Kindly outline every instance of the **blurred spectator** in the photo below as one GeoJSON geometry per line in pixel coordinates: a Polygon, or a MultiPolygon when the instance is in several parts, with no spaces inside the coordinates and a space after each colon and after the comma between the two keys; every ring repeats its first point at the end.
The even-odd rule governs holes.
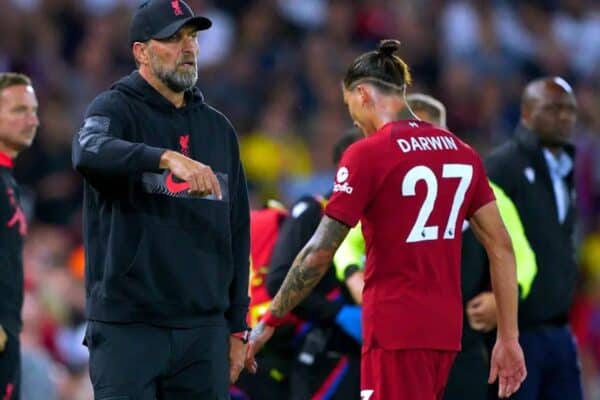
{"type": "Polygon", "coordinates": [[[213,1],[205,0],[201,0],[191,4],[192,8],[197,10],[212,21],[213,25],[212,29],[208,30],[205,35],[200,35],[198,39],[200,51],[200,55],[198,58],[198,65],[200,69],[217,65],[224,61],[229,55],[232,49],[235,32],[235,23],[232,17],[221,9],[215,7],[213,1]]]}
{"type": "Polygon", "coordinates": [[[0,396],[7,400],[18,398],[21,382],[21,356],[20,333],[22,329],[22,319],[21,315],[24,295],[24,281],[23,248],[28,229],[28,221],[22,206],[22,192],[14,174],[14,161],[18,155],[32,145],[39,125],[38,110],[38,100],[31,79],[25,75],[12,72],[0,73],[0,221],[0,302],[0,396]]]}
{"type": "Polygon", "coordinates": [[[283,17],[287,19],[292,23],[306,30],[313,30],[322,27],[327,21],[327,4],[326,0],[278,0],[278,6],[283,17]]]}
{"type": "Polygon", "coordinates": [[[65,374],[56,364],[52,359],[50,355],[43,345],[42,334],[42,325],[45,317],[42,307],[34,293],[30,291],[26,293],[24,300],[23,313],[23,330],[21,334],[22,350],[22,380],[21,395],[23,399],[32,400],[58,400],[58,387],[59,375],[65,374]]]}
{"type": "Polygon", "coordinates": [[[260,193],[262,203],[269,198],[278,198],[278,185],[280,181],[288,177],[306,177],[311,171],[311,165],[309,153],[304,142],[297,137],[295,133],[289,130],[293,128],[292,110],[295,100],[286,86],[282,86],[274,92],[272,99],[267,105],[261,119],[260,124],[254,132],[242,138],[240,143],[242,159],[245,167],[249,185],[255,187],[260,193]]]}
{"type": "Polygon", "coordinates": [[[580,352],[583,380],[588,383],[585,388],[587,400],[600,398],[600,279],[600,218],[596,217],[594,230],[585,238],[580,251],[580,258],[584,280],[581,290],[576,300],[571,317],[572,328],[577,340],[580,352]]]}
{"type": "Polygon", "coordinates": [[[598,75],[598,66],[600,62],[600,9],[597,4],[593,6],[592,1],[582,0],[565,0],[557,13],[551,16],[551,21],[550,21],[552,32],[555,38],[563,47],[567,53],[574,70],[585,78],[591,78],[594,74],[598,75]]]}
{"type": "Polygon", "coordinates": [[[599,84],[595,86],[581,85],[578,89],[578,99],[580,110],[580,121],[575,139],[578,152],[578,162],[576,166],[576,180],[578,191],[578,207],[581,214],[584,233],[592,229],[600,211],[600,113],[600,97],[599,84]]]}

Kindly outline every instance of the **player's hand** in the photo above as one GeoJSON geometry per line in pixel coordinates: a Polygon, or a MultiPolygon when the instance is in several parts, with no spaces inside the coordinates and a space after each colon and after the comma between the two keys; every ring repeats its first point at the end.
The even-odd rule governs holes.
{"type": "Polygon", "coordinates": [[[0,353],[4,351],[6,345],[7,339],[7,335],[2,326],[1,324],[0,326],[0,353]]]}
{"type": "Polygon", "coordinates": [[[499,398],[507,398],[517,391],[527,375],[524,357],[522,350],[517,339],[504,339],[498,338],[492,352],[490,373],[488,383],[493,384],[498,378],[499,382],[499,387],[498,394],[499,398]]]}
{"type": "Polygon", "coordinates": [[[219,201],[222,197],[220,185],[216,176],[210,167],[195,160],[189,158],[180,153],[170,150],[166,150],[161,157],[159,167],[170,171],[177,178],[186,182],[189,186],[189,193],[203,196],[213,194],[219,201]]]}
{"type": "Polygon", "coordinates": [[[243,341],[236,337],[230,336],[229,358],[230,374],[230,384],[234,384],[238,380],[239,376],[242,371],[244,367],[245,360],[247,349],[247,345],[243,341]]]}
{"type": "Polygon", "coordinates": [[[350,277],[347,278],[345,282],[349,292],[351,296],[355,303],[359,305],[362,304],[362,293],[364,286],[364,275],[363,271],[358,271],[353,273],[350,277]]]}
{"type": "Polygon", "coordinates": [[[494,329],[497,325],[496,312],[496,303],[494,294],[491,292],[482,292],[467,303],[466,312],[469,324],[475,331],[488,332],[494,329]]]}
{"type": "Polygon", "coordinates": [[[274,334],[275,328],[267,325],[262,321],[261,321],[252,329],[250,337],[248,351],[245,364],[247,370],[252,373],[257,373],[258,365],[255,358],[256,355],[274,334]]]}

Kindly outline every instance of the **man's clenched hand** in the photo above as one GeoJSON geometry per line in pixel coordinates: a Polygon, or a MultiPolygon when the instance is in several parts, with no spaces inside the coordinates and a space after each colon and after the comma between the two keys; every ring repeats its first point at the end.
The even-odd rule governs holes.
{"type": "Polygon", "coordinates": [[[162,154],[159,165],[160,168],[169,170],[179,179],[188,183],[189,187],[189,193],[203,196],[212,194],[217,199],[222,199],[221,189],[217,178],[210,166],[201,163],[175,151],[167,150],[162,154]]]}

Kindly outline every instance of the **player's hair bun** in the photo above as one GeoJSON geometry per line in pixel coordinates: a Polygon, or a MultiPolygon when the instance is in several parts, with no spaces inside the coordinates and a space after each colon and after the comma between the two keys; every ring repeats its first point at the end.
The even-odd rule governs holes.
{"type": "Polygon", "coordinates": [[[397,40],[393,39],[387,39],[381,41],[378,47],[378,51],[382,54],[386,56],[391,56],[398,52],[401,46],[401,42],[397,40]]]}

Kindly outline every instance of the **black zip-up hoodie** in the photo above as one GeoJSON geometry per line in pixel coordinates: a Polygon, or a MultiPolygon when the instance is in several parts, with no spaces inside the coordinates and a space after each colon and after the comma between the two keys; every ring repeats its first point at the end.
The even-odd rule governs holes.
{"type": "Polygon", "coordinates": [[[186,106],[177,109],[145,81],[137,71],[115,83],[110,90],[99,95],[88,107],[84,124],[73,140],[73,166],[85,177],[84,192],[84,220],[83,224],[86,268],[87,315],[89,319],[111,322],[141,322],[176,328],[228,324],[232,332],[245,330],[248,305],[249,245],[249,207],[245,175],[240,161],[237,135],[228,120],[219,112],[205,103],[199,90],[195,88],[185,93],[186,106]],[[159,168],[160,157],[166,149],[172,149],[210,166],[218,176],[223,194],[223,200],[188,195],[186,184],[159,168]]]}

